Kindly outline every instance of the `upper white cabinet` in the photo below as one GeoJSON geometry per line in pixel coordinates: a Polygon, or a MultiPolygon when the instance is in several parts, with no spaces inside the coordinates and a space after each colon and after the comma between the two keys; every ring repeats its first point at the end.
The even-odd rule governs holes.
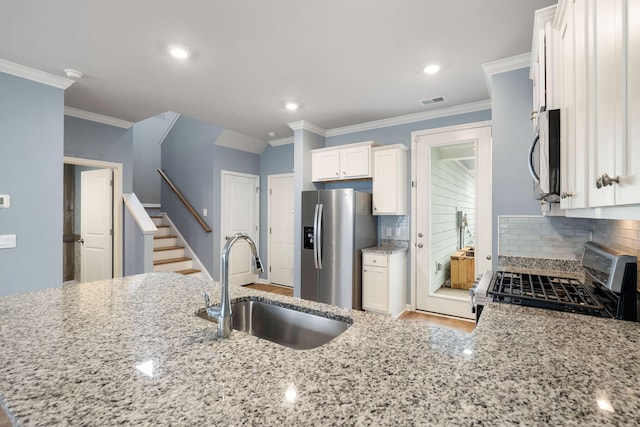
{"type": "Polygon", "coordinates": [[[560,40],[559,47],[561,53],[554,60],[559,66],[561,122],[562,135],[561,140],[561,207],[567,210],[567,216],[640,219],[640,0],[559,0],[554,26],[560,40]]]}
{"type": "Polygon", "coordinates": [[[372,177],[372,157],[371,148],[377,144],[371,140],[366,142],[351,144],[335,147],[330,147],[312,150],[312,181],[328,181],[370,178],[372,177]]]}
{"type": "Polygon", "coordinates": [[[616,198],[616,204],[635,204],[640,203],[640,0],[628,0],[627,5],[627,42],[626,46],[627,72],[627,133],[626,144],[621,150],[627,154],[620,162],[619,168],[622,176],[620,185],[617,189],[616,198]]]}
{"type": "Polygon", "coordinates": [[[561,196],[560,205],[561,209],[587,208],[588,141],[590,137],[588,97],[590,77],[588,73],[590,56],[587,36],[589,29],[586,2],[579,0],[575,3],[570,2],[566,5],[561,22],[556,22],[559,28],[561,61],[558,61],[560,65],[561,119],[561,183],[560,190],[561,196]]]}
{"type": "Polygon", "coordinates": [[[392,145],[383,146],[373,148],[373,154],[374,172],[372,189],[373,207],[373,215],[407,215],[407,147],[402,144],[394,144],[392,145]]]}
{"type": "Polygon", "coordinates": [[[556,6],[555,5],[536,11],[534,17],[534,29],[532,45],[530,78],[533,82],[533,104],[532,119],[535,127],[537,120],[537,114],[541,111],[560,107],[561,97],[561,77],[559,68],[560,48],[560,35],[553,25],[554,18],[556,14],[556,6]]]}

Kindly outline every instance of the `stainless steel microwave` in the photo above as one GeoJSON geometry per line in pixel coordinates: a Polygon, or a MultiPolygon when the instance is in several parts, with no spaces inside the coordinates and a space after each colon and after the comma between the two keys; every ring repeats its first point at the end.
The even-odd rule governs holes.
{"type": "Polygon", "coordinates": [[[532,142],[529,151],[529,171],[535,183],[535,189],[538,199],[550,202],[560,202],[560,178],[561,174],[560,155],[560,109],[541,111],[538,118],[538,125],[532,142]]]}

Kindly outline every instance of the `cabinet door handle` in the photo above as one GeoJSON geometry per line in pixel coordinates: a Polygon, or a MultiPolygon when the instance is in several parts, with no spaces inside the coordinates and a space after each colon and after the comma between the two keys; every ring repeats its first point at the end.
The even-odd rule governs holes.
{"type": "Polygon", "coordinates": [[[599,189],[608,186],[613,185],[613,183],[619,183],[620,178],[621,177],[617,176],[614,178],[612,178],[607,174],[606,173],[596,179],[596,187],[599,189]]]}

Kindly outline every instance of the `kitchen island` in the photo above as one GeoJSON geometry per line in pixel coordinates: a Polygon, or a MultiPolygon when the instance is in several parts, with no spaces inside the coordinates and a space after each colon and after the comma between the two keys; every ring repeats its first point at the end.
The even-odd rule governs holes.
{"type": "Polygon", "coordinates": [[[289,304],[353,320],[350,328],[328,344],[311,350],[294,350],[236,331],[226,340],[215,339],[216,325],[193,315],[204,306],[202,289],[211,293],[213,302],[219,298],[220,285],[171,273],[157,273],[57,288],[0,298],[0,403],[13,423],[26,426],[75,425],[483,425],[640,425],[640,328],[639,324],[508,305],[488,304],[473,334],[410,322],[232,286],[231,299],[251,297],[289,304]]]}

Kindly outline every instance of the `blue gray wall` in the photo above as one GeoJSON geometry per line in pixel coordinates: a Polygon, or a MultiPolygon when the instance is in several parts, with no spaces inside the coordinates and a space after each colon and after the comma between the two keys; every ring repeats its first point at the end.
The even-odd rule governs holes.
{"type": "Polygon", "coordinates": [[[163,183],[161,187],[162,208],[169,216],[198,257],[215,280],[220,278],[221,237],[220,233],[221,219],[221,171],[225,170],[260,175],[260,160],[257,154],[221,147],[214,144],[224,128],[181,115],[162,145],[162,168],[198,212],[202,214],[203,207],[207,209],[210,215],[203,219],[214,229],[211,233],[206,233],[186,209],[167,185],[163,183]]]}
{"type": "MultiPolygon", "coordinates": [[[[261,154],[259,159],[260,163],[260,232],[259,253],[265,267],[269,266],[268,259],[268,175],[288,173],[293,173],[293,168],[294,164],[293,157],[293,144],[288,144],[279,146],[267,146],[261,154]]],[[[265,279],[269,276],[268,275],[266,271],[260,275],[265,279]]]]}
{"type": "Polygon", "coordinates": [[[493,139],[492,144],[492,172],[493,266],[495,270],[498,251],[498,215],[540,215],[541,211],[533,187],[533,182],[528,172],[527,155],[533,132],[530,117],[532,102],[532,84],[529,78],[529,68],[525,68],[493,75],[492,82],[493,139]]]}
{"type": "Polygon", "coordinates": [[[133,191],[133,128],[125,129],[117,127],[68,116],[64,116],[64,156],[119,163],[123,163],[123,193],[129,193],[133,191]]]}
{"type": "Polygon", "coordinates": [[[63,132],[64,90],[16,77],[0,73],[0,159],[4,160],[0,169],[0,194],[8,194],[11,198],[11,208],[0,210],[0,234],[17,234],[17,247],[12,249],[0,249],[0,296],[59,286],[62,282],[63,170],[63,132]]]}
{"type": "Polygon", "coordinates": [[[133,191],[142,204],[161,204],[161,178],[157,171],[161,166],[161,146],[158,142],[165,132],[172,119],[175,117],[175,113],[167,112],[136,123],[133,127],[133,191]]]}

